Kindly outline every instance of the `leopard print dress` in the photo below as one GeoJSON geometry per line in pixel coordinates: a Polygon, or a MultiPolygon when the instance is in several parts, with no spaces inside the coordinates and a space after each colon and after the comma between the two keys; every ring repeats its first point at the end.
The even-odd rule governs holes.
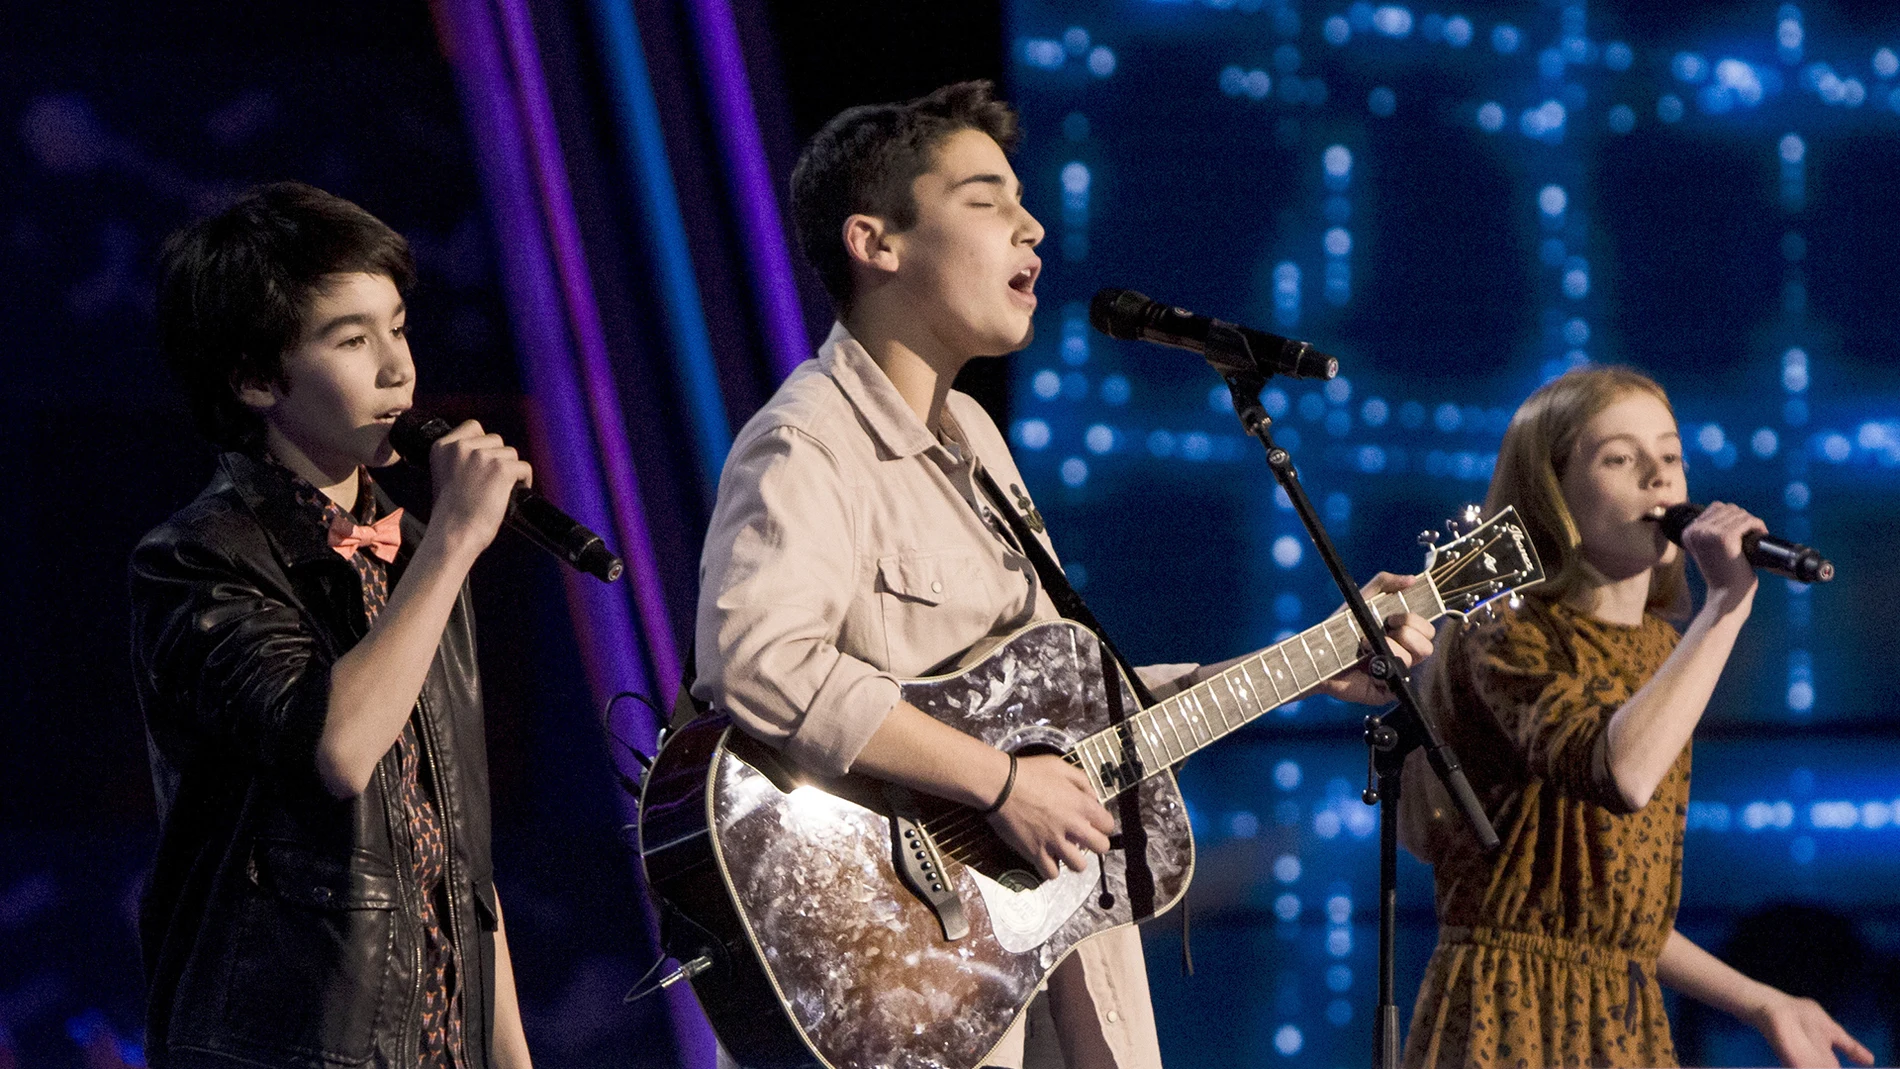
{"type": "Polygon", "coordinates": [[[1603,622],[1569,606],[1527,599],[1499,622],[1449,635],[1427,689],[1427,704],[1442,735],[1455,749],[1503,843],[1497,854],[1483,854],[1422,764],[1407,767],[1403,811],[1408,846],[1433,863],[1440,934],[1415,1006],[1404,1061],[1414,1067],[1674,1066],[1676,1057],[1654,969],[1677,913],[1691,758],[1686,746],[1644,808],[1630,812],[1607,771],[1606,730],[1610,716],[1652,676],[1677,645],[1678,633],[1653,614],[1634,627],[1603,622]]]}

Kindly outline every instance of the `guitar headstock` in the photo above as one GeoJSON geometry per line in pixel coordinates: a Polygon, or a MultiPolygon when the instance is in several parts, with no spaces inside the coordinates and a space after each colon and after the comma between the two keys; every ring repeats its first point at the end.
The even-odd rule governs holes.
{"type": "Polygon", "coordinates": [[[1480,521],[1477,507],[1466,508],[1462,521],[1448,522],[1447,529],[1456,535],[1453,541],[1428,548],[1427,572],[1448,614],[1465,619],[1497,600],[1543,581],[1546,577],[1530,537],[1514,508],[1508,507],[1489,519],[1480,521]]]}

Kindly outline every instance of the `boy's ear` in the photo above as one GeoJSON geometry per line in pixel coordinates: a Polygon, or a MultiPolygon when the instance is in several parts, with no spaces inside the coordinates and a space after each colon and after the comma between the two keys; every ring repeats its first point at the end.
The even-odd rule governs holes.
{"type": "Polygon", "coordinates": [[[854,263],[881,273],[892,273],[898,268],[899,256],[887,224],[882,218],[865,214],[853,214],[843,222],[842,237],[848,258],[854,263]]]}
{"type": "Polygon", "coordinates": [[[239,403],[260,416],[275,407],[282,394],[281,386],[258,374],[255,366],[247,362],[231,372],[229,385],[239,403]]]}

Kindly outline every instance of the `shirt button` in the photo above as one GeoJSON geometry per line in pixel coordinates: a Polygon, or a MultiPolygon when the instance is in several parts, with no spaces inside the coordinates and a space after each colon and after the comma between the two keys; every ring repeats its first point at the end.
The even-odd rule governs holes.
{"type": "Polygon", "coordinates": [[[931,585],[931,589],[933,593],[941,593],[943,589],[943,585],[941,581],[934,581],[931,585]]]}
{"type": "Polygon", "coordinates": [[[1109,1023],[1117,1023],[1120,1019],[1118,1011],[1112,1009],[1107,1011],[1106,1018],[1109,1023]]]}

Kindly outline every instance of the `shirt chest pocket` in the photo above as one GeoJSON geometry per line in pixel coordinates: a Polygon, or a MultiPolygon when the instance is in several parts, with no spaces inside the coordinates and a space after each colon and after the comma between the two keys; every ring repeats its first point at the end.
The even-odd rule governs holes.
{"type": "Polygon", "coordinates": [[[1029,589],[1020,576],[999,567],[974,551],[907,551],[878,558],[877,591],[891,670],[901,676],[917,676],[951,661],[1022,613],[1029,589]]]}

